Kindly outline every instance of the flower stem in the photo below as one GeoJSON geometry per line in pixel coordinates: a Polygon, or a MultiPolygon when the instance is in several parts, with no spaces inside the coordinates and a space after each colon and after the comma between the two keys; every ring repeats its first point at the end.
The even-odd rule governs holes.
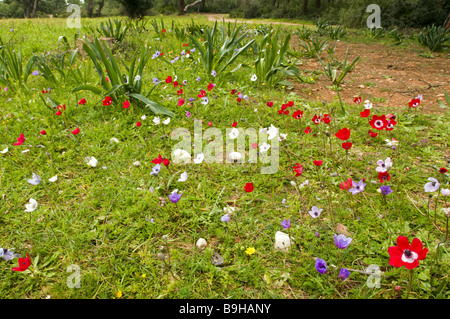
{"type": "Polygon", "coordinates": [[[339,100],[343,115],[345,116],[346,114],[345,109],[343,105],[343,103],[339,92],[339,88],[340,87],[336,86],[335,87],[339,100]]]}
{"type": "Polygon", "coordinates": [[[411,290],[413,275],[413,269],[411,269],[410,272],[410,280],[409,282],[407,295],[406,299],[409,299],[410,292],[411,290]]]}
{"type": "Polygon", "coordinates": [[[434,222],[436,225],[437,210],[438,201],[439,195],[439,191],[438,194],[436,197],[435,206],[434,218],[434,222]]]}

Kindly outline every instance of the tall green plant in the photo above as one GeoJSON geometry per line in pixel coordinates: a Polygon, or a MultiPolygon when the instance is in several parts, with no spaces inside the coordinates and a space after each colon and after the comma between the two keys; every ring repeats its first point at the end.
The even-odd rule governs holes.
{"type": "Polygon", "coordinates": [[[0,83],[4,85],[8,86],[12,89],[18,87],[22,89],[26,92],[30,92],[29,91],[26,85],[27,80],[35,61],[33,57],[30,58],[26,64],[23,63],[23,59],[20,47],[17,53],[11,44],[0,45],[0,83]]]}
{"type": "Polygon", "coordinates": [[[144,45],[141,51],[139,60],[137,60],[137,52],[134,56],[129,65],[122,61],[118,61],[104,42],[101,44],[99,40],[95,38],[95,42],[88,42],[83,44],[83,48],[91,59],[98,74],[100,79],[100,88],[94,85],[86,84],[81,85],[73,89],[72,92],[84,90],[88,90],[94,93],[102,96],[102,99],[107,96],[111,96],[113,100],[120,101],[130,97],[134,100],[142,102],[147,107],[155,114],[163,114],[174,117],[174,113],[170,111],[158,103],[149,99],[150,90],[147,95],[141,95],[144,68],[151,56],[148,45],[144,45]],[[125,71],[121,71],[120,64],[124,65],[125,71]],[[107,76],[109,81],[105,80],[107,76]]]}
{"type": "Polygon", "coordinates": [[[217,20],[212,28],[209,27],[205,29],[206,39],[203,43],[200,43],[196,37],[191,35],[189,37],[196,48],[199,52],[207,74],[209,77],[214,69],[217,73],[222,72],[236,60],[255,40],[253,39],[243,46],[238,48],[240,43],[247,33],[245,31],[240,37],[239,34],[242,27],[235,28],[226,35],[224,29],[221,29],[221,34],[219,37],[217,30],[217,20]]]}
{"type": "Polygon", "coordinates": [[[347,74],[355,68],[357,64],[361,63],[361,57],[357,56],[349,65],[348,62],[348,50],[347,50],[344,61],[340,63],[336,63],[336,61],[327,60],[326,64],[319,58],[319,60],[323,68],[324,73],[329,79],[331,81],[338,96],[341,108],[343,115],[346,114],[344,106],[339,92],[341,88],[341,84],[347,74]],[[338,73],[338,69],[341,68],[339,75],[338,73]]]}
{"type": "Polygon", "coordinates": [[[97,28],[97,31],[102,34],[106,37],[113,38],[117,41],[119,42],[123,40],[128,30],[129,26],[129,24],[124,24],[126,25],[122,26],[122,20],[113,19],[113,23],[109,18],[108,20],[105,24],[101,21],[100,28],[97,28]]]}
{"type": "Polygon", "coordinates": [[[278,36],[278,32],[270,31],[265,35],[259,44],[260,51],[258,53],[258,57],[254,64],[257,77],[259,82],[262,82],[271,87],[275,86],[278,84],[290,84],[290,83],[281,81],[283,75],[290,76],[297,76],[301,72],[291,63],[286,63],[291,35],[289,33],[282,42],[282,45],[279,44],[278,36]]]}
{"type": "Polygon", "coordinates": [[[417,36],[418,41],[421,45],[426,46],[433,52],[441,51],[443,48],[445,43],[450,40],[450,33],[443,27],[437,26],[433,25],[423,28],[421,32],[417,36]]]}

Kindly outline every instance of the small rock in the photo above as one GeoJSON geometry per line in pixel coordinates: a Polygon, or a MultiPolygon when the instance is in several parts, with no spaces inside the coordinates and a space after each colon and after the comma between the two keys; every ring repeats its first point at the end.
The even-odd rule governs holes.
{"type": "Polygon", "coordinates": [[[336,229],[337,233],[342,234],[344,234],[346,236],[350,236],[350,234],[347,229],[347,227],[340,223],[338,223],[336,227],[336,229]]]}
{"type": "Polygon", "coordinates": [[[276,251],[277,250],[286,251],[287,252],[291,245],[291,240],[288,234],[287,234],[283,232],[277,231],[275,235],[275,243],[274,247],[276,251]]]}
{"type": "Polygon", "coordinates": [[[202,251],[206,248],[207,244],[206,240],[203,238],[199,238],[197,242],[196,243],[197,248],[201,251],[202,251]]]}

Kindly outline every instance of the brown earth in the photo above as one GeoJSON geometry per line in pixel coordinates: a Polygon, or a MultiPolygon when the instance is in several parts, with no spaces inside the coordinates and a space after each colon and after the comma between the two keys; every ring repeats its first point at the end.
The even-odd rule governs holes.
{"type": "MultiPolygon", "coordinates": [[[[330,45],[336,45],[335,56],[342,60],[348,48],[350,63],[356,56],[360,56],[364,59],[345,78],[342,85],[343,89],[340,93],[343,100],[348,103],[353,103],[354,97],[361,96],[363,100],[370,99],[374,106],[407,107],[409,101],[419,94],[423,94],[422,108],[428,113],[444,114],[444,109],[437,104],[437,99],[444,101],[444,89],[450,94],[450,59],[448,54],[434,54],[436,58],[427,58],[419,56],[420,51],[404,48],[393,48],[381,43],[353,43],[332,41],[330,45]]],[[[337,98],[336,92],[329,89],[332,82],[322,73],[315,84],[295,83],[294,91],[306,98],[327,101],[337,98]]],[[[305,71],[321,70],[322,66],[317,59],[305,59],[300,68],[305,71]]]]}
{"type": "MultiPolygon", "coordinates": [[[[343,89],[340,93],[343,100],[348,103],[353,103],[354,97],[361,96],[363,100],[370,99],[374,106],[407,107],[407,103],[419,94],[423,95],[421,107],[426,113],[444,114],[445,110],[438,105],[437,99],[444,101],[444,89],[450,94],[450,53],[433,53],[434,58],[428,58],[418,55],[427,51],[423,47],[403,44],[398,46],[380,43],[350,43],[346,41],[331,41],[329,45],[336,47],[335,56],[342,60],[349,49],[349,61],[360,55],[363,59],[352,72],[347,75],[342,84],[343,89]]],[[[294,91],[305,98],[329,102],[337,97],[335,92],[328,88],[332,84],[324,74],[321,74],[315,84],[299,83],[294,83],[294,91]]],[[[322,67],[318,59],[305,59],[299,68],[306,72],[321,71],[322,67]]],[[[226,22],[234,22],[236,19],[227,19],[225,14],[206,14],[209,21],[221,21],[224,17],[226,22]]],[[[264,20],[245,20],[239,19],[237,23],[264,23],[264,20]]],[[[301,24],[267,21],[268,24],[296,25],[301,26],[301,24]]],[[[298,39],[293,37],[291,46],[298,50],[298,39]]]]}

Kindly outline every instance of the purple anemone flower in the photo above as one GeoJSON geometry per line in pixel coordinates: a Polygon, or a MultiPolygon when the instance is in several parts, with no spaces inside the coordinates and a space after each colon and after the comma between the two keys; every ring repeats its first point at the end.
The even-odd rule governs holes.
{"type": "Polygon", "coordinates": [[[173,193],[168,196],[170,200],[174,203],[177,203],[180,199],[182,195],[182,193],[180,193],[178,194],[176,190],[173,193]]]}
{"type": "Polygon", "coordinates": [[[339,275],[339,278],[343,280],[347,279],[349,277],[350,273],[351,272],[344,268],[341,268],[339,275]]]}
{"type": "Polygon", "coordinates": [[[230,220],[230,216],[227,214],[226,214],[222,216],[221,219],[222,222],[229,222],[230,220]]]}
{"type": "Polygon", "coordinates": [[[427,180],[431,182],[425,184],[424,189],[425,187],[425,192],[433,192],[438,190],[440,186],[438,180],[432,177],[431,177],[427,180]]]}
{"type": "Polygon", "coordinates": [[[319,217],[323,209],[318,209],[318,207],[314,206],[313,206],[311,210],[310,212],[309,210],[309,214],[314,218],[315,218],[319,217]]]}
{"type": "Polygon", "coordinates": [[[158,84],[159,83],[159,79],[155,77],[155,78],[152,79],[153,83],[154,84],[158,84]]]}
{"type": "Polygon", "coordinates": [[[388,194],[392,193],[392,189],[391,191],[390,186],[386,185],[387,186],[381,186],[380,189],[382,194],[385,195],[390,195],[388,194]]]}
{"type": "Polygon", "coordinates": [[[149,174],[153,176],[158,176],[159,173],[161,169],[161,165],[160,164],[156,164],[152,169],[152,172],[149,174]]]}
{"type": "Polygon", "coordinates": [[[352,185],[354,187],[348,190],[353,194],[353,195],[359,193],[363,191],[366,185],[367,184],[362,181],[364,180],[362,180],[357,183],[354,181],[352,181],[352,185]]]}
{"type": "Polygon", "coordinates": [[[317,258],[315,263],[315,267],[316,269],[319,273],[324,274],[327,272],[327,266],[325,260],[321,259],[322,258],[317,258]]]}
{"type": "Polygon", "coordinates": [[[347,248],[350,244],[353,238],[347,237],[345,235],[341,234],[338,235],[334,234],[333,237],[336,247],[340,248],[338,249],[343,249],[347,248]]]}
{"type": "Polygon", "coordinates": [[[287,219],[282,219],[284,220],[280,223],[283,228],[286,229],[290,228],[291,227],[291,223],[290,219],[286,220],[287,219]]]}

